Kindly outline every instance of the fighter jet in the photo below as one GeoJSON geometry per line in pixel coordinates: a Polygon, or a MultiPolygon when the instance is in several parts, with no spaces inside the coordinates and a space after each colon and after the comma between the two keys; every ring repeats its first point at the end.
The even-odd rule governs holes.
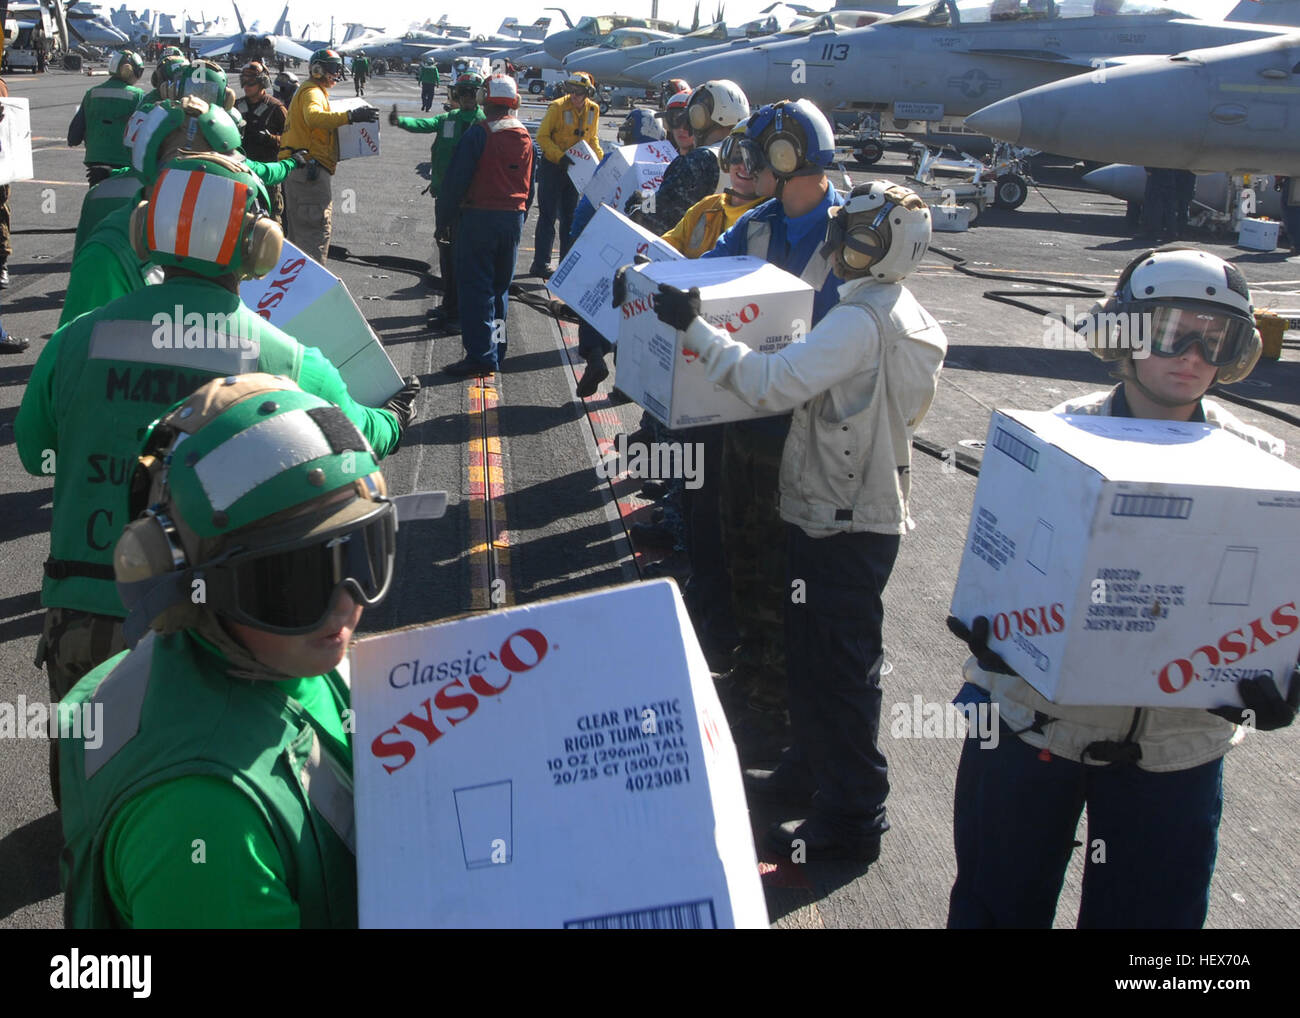
{"type": "Polygon", "coordinates": [[[544,38],[551,19],[541,18],[531,26],[520,26],[514,18],[507,17],[496,34],[477,34],[472,39],[453,41],[428,52],[440,63],[450,62],[459,57],[493,57],[500,56],[508,59],[535,50],[544,38]],[[527,32],[529,37],[521,38],[521,32],[527,32]]]}
{"type": "MultiPolygon", "coordinates": [[[[1086,185],[1104,194],[1127,201],[1133,213],[1144,200],[1147,175],[1144,166],[1124,164],[1110,164],[1086,173],[1081,178],[1086,185]]],[[[1194,197],[1197,204],[1223,212],[1228,211],[1230,194],[1236,201],[1235,189],[1230,190],[1230,176],[1226,173],[1197,174],[1194,197]]],[[[1257,214],[1281,220],[1283,213],[1282,195],[1273,188],[1274,178],[1270,175],[1261,175],[1257,195],[1257,214]]]]}
{"type": "Polygon", "coordinates": [[[621,54],[628,61],[622,68],[621,77],[634,84],[655,85],[676,75],[673,68],[687,61],[702,61],[716,56],[750,49],[759,44],[806,37],[815,32],[864,27],[882,20],[887,15],[882,12],[851,9],[837,9],[827,13],[796,21],[780,31],[769,33],[762,31],[767,19],[750,22],[728,31],[725,39],[713,39],[706,46],[682,47],[684,43],[700,32],[669,42],[639,48],[641,52],[625,51],[621,54]],[[639,62],[631,62],[631,57],[645,55],[639,62]]]}
{"type": "Polygon", "coordinates": [[[552,7],[546,9],[558,11],[564,18],[568,28],[548,35],[543,42],[542,49],[559,61],[576,49],[598,45],[603,38],[618,28],[642,28],[671,33],[677,31],[674,23],[658,19],[638,18],[615,14],[581,18],[579,23],[575,26],[564,9],[552,7]]]}
{"type": "Polygon", "coordinates": [[[413,29],[398,35],[377,33],[360,35],[334,48],[344,56],[350,56],[363,49],[371,59],[418,61],[429,51],[472,38],[468,27],[448,25],[445,13],[433,26],[420,29],[413,29]]]}
{"type": "Polygon", "coordinates": [[[240,32],[224,38],[208,36],[192,38],[191,44],[198,47],[200,57],[209,58],[231,54],[237,55],[241,62],[245,60],[270,60],[276,55],[306,60],[311,57],[312,51],[300,42],[282,34],[288,11],[287,4],[271,33],[263,33],[256,21],[251,29],[246,28],[237,4],[233,5],[240,32]]]}
{"type": "Polygon", "coordinates": [[[668,73],[691,81],[727,77],[737,82],[754,104],[795,96],[808,97],[826,110],[846,102],[855,108],[881,113],[884,129],[902,129],[901,121],[935,121],[969,114],[991,102],[1057,79],[1104,69],[1118,60],[1276,36],[1285,31],[1279,27],[1193,20],[1172,9],[1135,0],[934,0],[865,28],[817,32],[800,39],[759,44],[742,51],[679,64],[668,73]]]}
{"type": "MultiPolygon", "coordinates": [[[[589,70],[588,61],[593,58],[619,54],[624,50],[643,47],[648,44],[666,43],[681,37],[675,33],[664,32],[642,28],[619,28],[607,35],[597,46],[583,47],[572,51],[562,59],[561,63],[565,70],[589,70]]],[[[603,81],[608,80],[597,77],[603,81]]]]}
{"type": "Polygon", "coordinates": [[[1258,172],[1300,175],[1300,147],[1295,138],[1300,122],[1300,33],[1285,35],[1150,59],[1038,87],[992,104],[966,119],[969,127],[1029,147],[1106,162],[1122,162],[1198,171],[1258,172]]]}
{"type": "MultiPolygon", "coordinates": [[[[98,5],[82,1],[68,6],[65,13],[69,30],[74,41],[101,48],[116,48],[128,45],[131,41],[130,36],[112,24],[108,17],[98,5]]],[[[10,12],[15,9],[11,5],[10,12]]]]}

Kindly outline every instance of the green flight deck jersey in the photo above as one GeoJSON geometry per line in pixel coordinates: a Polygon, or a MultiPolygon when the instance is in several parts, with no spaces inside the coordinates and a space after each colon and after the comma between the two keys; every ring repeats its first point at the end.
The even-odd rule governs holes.
{"type": "Polygon", "coordinates": [[[436,199],[444,176],[460,139],[469,127],[486,119],[482,107],[476,107],[473,111],[455,110],[427,118],[398,117],[398,126],[412,133],[432,133],[436,135],[431,151],[431,166],[430,193],[436,199]]]}

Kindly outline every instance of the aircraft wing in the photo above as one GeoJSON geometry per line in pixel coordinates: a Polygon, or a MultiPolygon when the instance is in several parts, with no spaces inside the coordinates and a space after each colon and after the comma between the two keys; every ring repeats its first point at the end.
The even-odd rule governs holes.
{"type": "Polygon", "coordinates": [[[237,36],[227,37],[225,40],[207,48],[200,50],[200,57],[207,57],[223,55],[230,53],[242,40],[242,34],[237,36]]]}
{"type": "Polygon", "coordinates": [[[1083,70],[1095,69],[1104,66],[1112,67],[1147,61],[1161,58],[1159,53],[1118,55],[1099,52],[1087,53],[1074,52],[1068,54],[1044,50],[981,48],[974,48],[964,51],[969,53],[1017,60],[1076,66],[1083,70]]]}
{"type": "Polygon", "coordinates": [[[303,46],[299,43],[289,38],[277,35],[268,37],[274,46],[276,53],[282,55],[301,60],[310,60],[313,51],[303,46]]]}

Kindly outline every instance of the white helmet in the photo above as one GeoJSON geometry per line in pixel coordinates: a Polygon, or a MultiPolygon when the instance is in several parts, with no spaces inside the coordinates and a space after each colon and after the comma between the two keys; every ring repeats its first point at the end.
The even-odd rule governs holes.
{"type": "Polygon", "coordinates": [[[925,256],[931,237],[931,218],[928,206],[916,193],[905,187],[883,180],[875,180],[854,187],[845,205],[831,208],[823,254],[837,253],[837,274],[844,278],[870,277],[884,283],[898,282],[910,273],[925,256]]]}
{"type": "Polygon", "coordinates": [[[1208,252],[1182,247],[1148,250],[1133,260],[1121,273],[1114,292],[1103,303],[1099,303],[1074,327],[1089,339],[1091,351],[1102,360],[1113,361],[1128,359],[1138,344],[1133,337],[1119,336],[1119,331],[1130,326],[1143,330],[1141,341],[1153,355],[1178,356],[1193,343],[1199,343],[1204,361],[1218,367],[1217,382],[1230,383],[1246,377],[1257,363],[1262,349],[1246,279],[1236,266],[1208,252]]]}
{"type": "Polygon", "coordinates": [[[502,74],[494,74],[487,78],[480,90],[478,97],[480,105],[495,104],[504,105],[510,108],[518,108],[519,100],[517,84],[513,77],[502,74]]]}
{"type": "Polygon", "coordinates": [[[692,130],[698,135],[702,135],[715,126],[731,128],[750,115],[750,106],[745,94],[735,82],[724,79],[708,81],[696,88],[691,94],[687,104],[688,121],[692,130]]]}

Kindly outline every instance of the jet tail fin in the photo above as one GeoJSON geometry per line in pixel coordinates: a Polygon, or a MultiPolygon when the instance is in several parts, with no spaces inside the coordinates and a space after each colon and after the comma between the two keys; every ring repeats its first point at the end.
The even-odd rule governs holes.
{"type": "Polygon", "coordinates": [[[247,30],[236,3],[232,0],[232,4],[239,27],[241,33],[246,33],[247,30]]]}
{"type": "Polygon", "coordinates": [[[1273,24],[1287,26],[1300,26],[1300,0],[1242,0],[1224,17],[1224,21],[1251,23],[1273,24]]]}

